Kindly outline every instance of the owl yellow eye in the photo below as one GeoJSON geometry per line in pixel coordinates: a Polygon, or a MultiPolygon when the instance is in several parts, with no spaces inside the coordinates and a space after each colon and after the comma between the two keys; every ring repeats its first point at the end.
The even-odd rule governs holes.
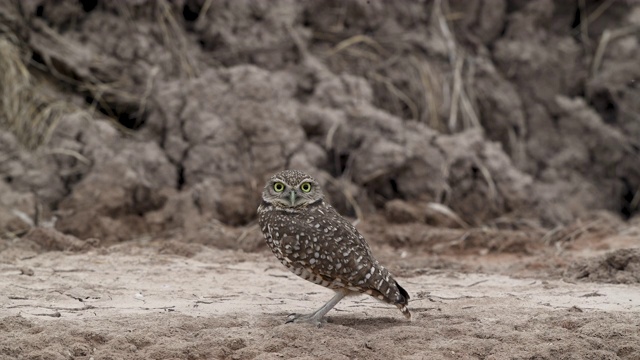
{"type": "Polygon", "coordinates": [[[300,189],[304,192],[310,192],[311,190],[311,184],[308,182],[306,182],[301,184],[300,189]]]}
{"type": "Polygon", "coordinates": [[[280,182],[276,182],[273,187],[274,191],[279,192],[280,192],[284,191],[285,187],[285,185],[284,184],[280,182]]]}

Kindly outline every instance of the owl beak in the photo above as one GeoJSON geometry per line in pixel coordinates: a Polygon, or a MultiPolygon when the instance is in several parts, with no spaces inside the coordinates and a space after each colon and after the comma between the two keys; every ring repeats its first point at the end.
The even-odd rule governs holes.
{"type": "Polygon", "coordinates": [[[290,198],[291,206],[294,206],[295,205],[296,195],[295,191],[291,191],[290,194],[290,198]]]}

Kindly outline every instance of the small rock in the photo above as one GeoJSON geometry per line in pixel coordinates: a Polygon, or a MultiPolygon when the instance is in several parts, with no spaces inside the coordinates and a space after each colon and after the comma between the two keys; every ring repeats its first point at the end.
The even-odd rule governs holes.
{"type": "Polygon", "coordinates": [[[21,267],[19,270],[21,271],[21,275],[33,276],[34,274],[34,270],[30,268],[26,267],[21,267]]]}

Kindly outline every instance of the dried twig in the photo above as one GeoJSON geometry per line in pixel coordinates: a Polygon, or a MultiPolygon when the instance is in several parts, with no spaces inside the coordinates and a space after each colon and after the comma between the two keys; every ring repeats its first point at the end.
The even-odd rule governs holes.
{"type": "MultiPolygon", "coordinates": [[[[291,24],[287,23],[286,26],[287,31],[292,39],[301,58],[303,58],[303,59],[308,57],[308,51],[306,43],[303,40],[298,33],[292,26],[291,24]]],[[[212,0],[207,0],[210,1],[212,0]]]]}
{"type": "Polygon", "coordinates": [[[249,234],[253,231],[255,231],[260,227],[256,224],[253,225],[245,228],[243,230],[236,240],[236,243],[241,244],[247,239],[248,234],[249,234]]]}
{"type": "Polygon", "coordinates": [[[332,56],[336,54],[357,44],[362,43],[366,44],[370,46],[378,52],[381,56],[388,57],[390,54],[379,43],[370,37],[365,35],[356,35],[351,37],[340,42],[329,51],[329,56],[332,56]]]}
{"type": "Polygon", "coordinates": [[[383,83],[387,88],[389,92],[402,101],[409,109],[412,115],[412,118],[416,120],[419,119],[419,113],[418,108],[414,101],[407,95],[395,86],[391,80],[379,74],[375,73],[370,73],[371,78],[376,81],[383,83]]]}
{"type": "Polygon", "coordinates": [[[212,0],[206,0],[199,12],[196,19],[196,22],[199,26],[202,21],[206,21],[206,15],[212,3],[212,0]]]}
{"type": "Polygon", "coordinates": [[[169,3],[165,0],[160,0],[158,3],[160,7],[162,17],[159,22],[159,24],[163,32],[166,44],[180,64],[182,71],[186,74],[188,78],[194,78],[198,75],[195,63],[191,58],[187,46],[187,40],[183,33],[182,27],[178,23],[174,16],[169,3]],[[176,44],[176,46],[171,46],[172,44],[176,44]]]}
{"type": "Polygon", "coordinates": [[[427,122],[423,119],[428,113],[428,122],[432,128],[437,129],[441,129],[438,113],[438,105],[434,94],[438,84],[427,62],[423,63],[420,63],[417,58],[412,56],[410,61],[418,71],[423,89],[423,96],[428,111],[423,111],[419,120],[423,122],[427,122]],[[431,84],[435,82],[437,83],[435,85],[431,84]]]}
{"type": "Polygon", "coordinates": [[[640,32],[640,25],[633,25],[624,28],[613,30],[608,29],[604,31],[597,46],[596,51],[594,57],[592,61],[590,72],[592,78],[596,76],[598,71],[600,67],[607,47],[610,41],[612,41],[618,38],[627,36],[636,32],[640,32]]]}
{"type": "Polygon", "coordinates": [[[476,165],[480,171],[484,178],[487,183],[489,190],[489,198],[494,201],[497,200],[497,194],[498,196],[497,188],[489,170],[482,164],[480,163],[476,163],[476,165]]]}
{"type": "Polygon", "coordinates": [[[430,202],[427,205],[428,208],[446,216],[451,219],[463,228],[467,229],[471,226],[463,220],[463,219],[447,206],[443,204],[430,202]]]}
{"type": "Polygon", "coordinates": [[[488,281],[488,279],[484,279],[486,280],[480,280],[466,286],[467,287],[472,287],[477,285],[488,281]]]}
{"type": "Polygon", "coordinates": [[[442,10],[443,4],[443,0],[436,0],[433,7],[435,16],[437,20],[439,28],[444,38],[449,54],[449,58],[450,64],[453,69],[453,85],[451,97],[449,119],[448,124],[449,130],[453,132],[458,130],[458,111],[462,109],[462,114],[466,116],[466,123],[462,123],[461,129],[480,126],[479,119],[473,106],[466,93],[462,75],[464,60],[464,52],[458,50],[455,38],[450,29],[442,10]]]}
{"type": "Polygon", "coordinates": [[[71,156],[83,164],[89,166],[93,162],[87,158],[83,155],[76,151],[68,149],[60,148],[55,148],[51,149],[48,149],[44,152],[47,154],[55,154],[71,156]]]}
{"type": "Polygon", "coordinates": [[[462,79],[461,75],[463,60],[461,57],[457,57],[455,62],[454,69],[453,86],[450,111],[448,125],[450,131],[455,131],[457,127],[457,123],[458,109],[462,85],[462,79]]]}
{"type": "Polygon", "coordinates": [[[580,18],[580,23],[579,27],[575,27],[572,31],[572,35],[576,35],[578,31],[582,33],[581,36],[582,38],[588,31],[588,25],[596,20],[612,5],[614,4],[615,0],[608,0],[603,2],[590,14],[585,16],[586,10],[586,4],[584,0],[580,0],[579,4],[580,18]]]}
{"type": "Polygon", "coordinates": [[[360,222],[363,218],[363,214],[362,211],[357,202],[353,196],[350,191],[347,190],[345,186],[341,186],[336,180],[328,176],[324,178],[341,191],[345,197],[347,201],[351,206],[353,208],[356,215],[356,221],[360,222]]]}
{"type": "Polygon", "coordinates": [[[334,121],[326,135],[325,144],[326,149],[333,149],[333,139],[337,130],[340,126],[342,122],[343,121],[338,120],[334,121]]]}
{"type": "Polygon", "coordinates": [[[640,206],[640,188],[637,189],[629,205],[630,210],[633,211],[637,210],[640,206]]]}
{"type": "Polygon", "coordinates": [[[578,0],[578,4],[580,17],[580,36],[583,44],[587,45],[590,43],[588,35],[588,25],[589,23],[588,16],[586,16],[586,0],[578,0]]]}

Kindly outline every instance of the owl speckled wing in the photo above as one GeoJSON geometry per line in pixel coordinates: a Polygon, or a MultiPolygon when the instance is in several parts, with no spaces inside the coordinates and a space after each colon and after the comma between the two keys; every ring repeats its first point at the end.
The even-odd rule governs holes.
{"type": "MultiPolygon", "coordinates": [[[[296,223],[306,222],[308,231],[292,236],[288,236],[280,242],[280,249],[291,269],[295,273],[315,283],[334,289],[345,288],[355,292],[365,293],[392,304],[406,304],[409,298],[408,294],[391,277],[387,269],[382,266],[373,256],[370,248],[364,238],[350,222],[338,214],[333,207],[323,202],[310,207],[304,217],[298,217],[296,223]],[[312,274],[304,274],[307,270],[312,274]]],[[[409,313],[404,306],[398,306],[404,314],[409,313]]],[[[293,227],[288,233],[293,233],[293,227]]]]}
{"type": "Polygon", "coordinates": [[[291,228],[285,228],[287,232],[296,234],[282,239],[279,249],[287,259],[285,260],[295,267],[306,267],[314,273],[334,280],[331,287],[352,287],[354,291],[363,291],[360,287],[356,288],[356,285],[364,285],[365,272],[375,265],[374,260],[368,245],[354,227],[346,220],[338,215],[334,209],[322,202],[316,205],[310,206],[304,215],[292,215],[291,228]],[[306,223],[305,231],[295,233],[294,224],[306,223]]]}
{"type": "MultiPolygon", "coordinates": [[[[329,220],[334,231],[333,236],[340,250],[338,261],[343,263],[340,273],[333,274],[347,282],[347,286],[352,290],[368,294],[392,304],[406,304],[410,296],[391,277],[387,269],[376,260],[368,244],[364,238],[350,222],[338,214],[334,208],[326,204],[329,220]]],[[[406,308],[400,307],[407,316],[406,308]]]]}

